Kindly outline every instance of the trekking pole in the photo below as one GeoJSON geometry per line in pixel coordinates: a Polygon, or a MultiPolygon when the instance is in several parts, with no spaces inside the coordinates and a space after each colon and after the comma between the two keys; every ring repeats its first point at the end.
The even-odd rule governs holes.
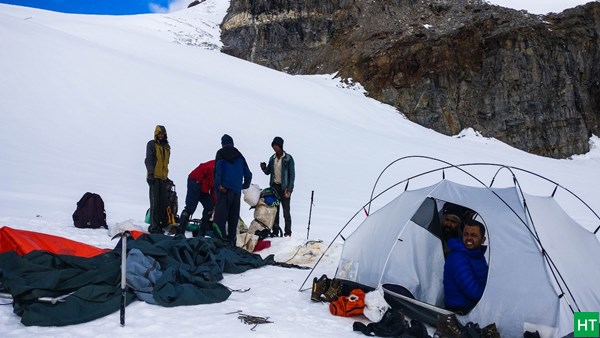
{"type": "Polygon", "coordinates": [[[120,324],[123,328],[125,325],[125,317],[126,295],[126,259],[127,237],[130,233],[126,231],[121,234],[122,255],[121,264],[121,294],[120,317],[120,324]]]}
{"type": "Polygon", "coordinates": [[[309,238],[310,227],[311,219],[312,210],[314,195],[314,191],[315,190],[311,191],[311,199],[309,213],[308,225],[307,234],[307,241],[309,238]]]}

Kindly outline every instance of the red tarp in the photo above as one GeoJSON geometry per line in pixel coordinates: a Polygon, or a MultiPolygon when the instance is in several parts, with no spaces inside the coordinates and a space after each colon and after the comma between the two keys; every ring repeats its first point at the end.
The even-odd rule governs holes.
{"type": "MultiPolygon", "coordinates": [[[[24,255],[35,250],[40,250],[56,254],[77,256],[89,258],[106,252],[112,249],[104,249],[79,242],[73,241],[62,237],[23,230],[19,230],[4,226],[0,228],[0,253],[11,251],[15,251],[20,255],[24,255]]],[[[143,232],[132,231],[133,238],[138,238],[143,232]]]]}

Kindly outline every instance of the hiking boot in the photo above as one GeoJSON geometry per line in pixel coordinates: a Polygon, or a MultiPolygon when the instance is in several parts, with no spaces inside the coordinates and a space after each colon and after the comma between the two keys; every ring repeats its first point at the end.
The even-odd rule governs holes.
{"type": "Polygon", "coordinates": [[[286,232],[284,235],[284,237],[291,237],[291,233],[290,232],[286,232]]]}
{"type": "Polygon", "coordinates": [[[434,336],[442,338],[459,338],[463,335],[463,330],[462,326],[458,321],[455,314],[453,313],[446,315],[442,315],[438,317],[438,324],[437,329],[434,336]]]}
{"type": "Polygon", "coordinates": [[[271,237],[282,237],[283,233],[281,227],[280,229],[279,225],[275,224],[272,229],[272,232],[271,237]]]}
{"type": "Polygon", "coordinates": [[[488,325],[483,328],[482,329],[481,337],[484,338],[501,338],[501,337],[494,322],[493,323],[488,325]]]}
{"type": "Polygon", "coordinates": [[[327,290],[324,294],[320,296],[320,300],[326,302],[331,302],[338,299],[342,294],[342,285],[340,280],[334,279],[333,279],[330,284],[327,290]]]}
{"type": "Polygon", "coordinates": [[[329,280],[325,274],[318,279],[315,277],[313,281],[313,283],[311,295],[311,300],[317,302],[321,301],[321,295],[322,295],[327,291],[329,287],[331,282],[330,279],[329,280]]]}
{"type": "Polygon", "coordinates": [[[187,210],[184,209],[181,214],[181,216],[179,220],[179,226],[177,229],[177,233],[180,234],[185,234],[186,229],[189,223],[190,215],[187,211],[187,210]]]}

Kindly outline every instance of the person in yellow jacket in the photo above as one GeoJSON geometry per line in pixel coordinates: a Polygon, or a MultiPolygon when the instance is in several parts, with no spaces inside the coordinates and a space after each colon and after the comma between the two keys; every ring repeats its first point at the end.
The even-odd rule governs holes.
{"type": "Polygon", "coordinates": [[[147,143],[146,150],[145,164],[147,171],[147,182],[149,186],[150,208],[150,224],[148,230],[151,233],[163,233],[164,229],[169,225],[167,214],[168,196],[168,167],[171,149],[169,144],[165,127],[161,125],[157,125],[154,132],[154,138],[147,143]]]}

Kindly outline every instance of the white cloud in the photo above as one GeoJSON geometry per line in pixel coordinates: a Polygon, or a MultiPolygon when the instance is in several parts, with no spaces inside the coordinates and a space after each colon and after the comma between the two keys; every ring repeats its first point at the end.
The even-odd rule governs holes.
{"type": "Polygon", "coordinates": [[[175,0],[171,2],[170,1],[168,8],[154,3],[150,3],[149,5],[150,9],[153,13],[168,13],[176,11],[187,8],[192,1],[193,3],[193,0],[175,0]]]}

